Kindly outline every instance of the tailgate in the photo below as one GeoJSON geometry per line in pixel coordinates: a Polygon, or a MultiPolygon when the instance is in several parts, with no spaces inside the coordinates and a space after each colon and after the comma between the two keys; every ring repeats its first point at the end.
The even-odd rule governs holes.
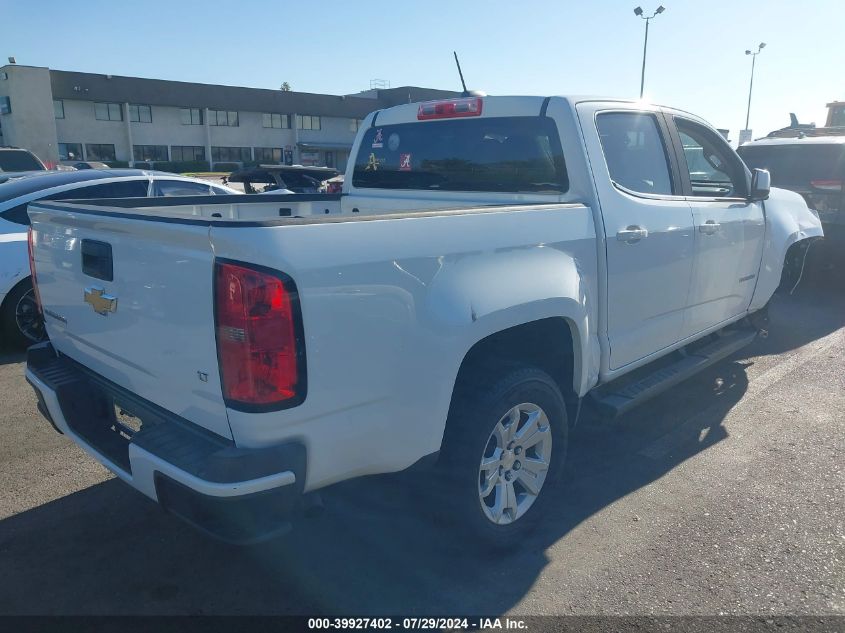
{"type": "Polygon", "coordinates": [[[122,217],[109,214],[74,213],[74,205],[33,203],[28,209],[32,222],[36,278],[48,333],[55,348],[88,368],[137,395],[229,439],[231,435],[219,379],[214,323],[213,290],[213,254],[206,226],[122,217]]]}

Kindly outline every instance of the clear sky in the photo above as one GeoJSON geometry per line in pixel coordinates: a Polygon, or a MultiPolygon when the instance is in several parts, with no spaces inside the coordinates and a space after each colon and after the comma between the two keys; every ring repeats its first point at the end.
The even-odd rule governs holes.
{"type": "MultiPolygon", "coordinates": [[[[0,0],[0,60],[14,54],[19,63],[59,69],[277,89],[284,80],[298,91],[349,94],[368,88],[371,78],[387,78],[394,87],[406,85],[459,89],[451,52],[457,49],[469,87],[495,94],[589,94],[636,97],[639,91],[644,22],[632,13],[639,0],[477,1],[400,0],[367,2],[260,0],[220,1],[162,0],[0,0]]],[[[730,128],[733,141],[744,126],[751,61],[743,52],[765,40],[767,46],[757,60],[750,126],[758,136],[788,124],[788,112],[795,111],[802,122],[824,123],[825,103],[845,97],[845,0],[661,0],[667,9],[651,23],[645,97],[699,114],[718,127],[730,128]]],[[[644,0],[640,3],[649,15],[659,2],[644,0]]]]}

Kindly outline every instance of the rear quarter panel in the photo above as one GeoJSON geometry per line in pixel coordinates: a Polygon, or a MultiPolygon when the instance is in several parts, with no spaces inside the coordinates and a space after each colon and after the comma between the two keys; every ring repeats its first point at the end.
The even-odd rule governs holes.
{"type": "MultiPolygon", "coordinates": [[[[560,205],[456,214],[238,229],[211,228],[211,239],[217,256],[265,265],[283,271],[295,280],[300,294],[306,343],[308,392],[305,402],[294,409],[266,414],[251,414],[228,410],[235,442],[242,446],[261,446],[297,438],[308,446],[307,490],[354,476],[399,470],[440,448],[455,378],[465,354],[476,342],[501,329],[548,317],[565,317],[578,333],[580,347],[594,347],[596,275],[595,233],[591,208],[581,205],[560,205]]],[[[577,391],[587,375],[597,373],[596,361],[583,362],[578,354],[577,391]]]]}

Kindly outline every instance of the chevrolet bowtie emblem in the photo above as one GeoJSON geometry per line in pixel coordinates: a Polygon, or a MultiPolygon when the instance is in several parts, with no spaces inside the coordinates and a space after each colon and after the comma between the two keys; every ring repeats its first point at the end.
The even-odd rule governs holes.
{"type": "Polygon", "coordinates": [[[84,301],[92,306],[95,312],[104,316],[107,316],[109,312],[116,313],[117,305],[117,298],[113,296],[106,294],[103,288],[89,287],[84,290],[84,301]]]}

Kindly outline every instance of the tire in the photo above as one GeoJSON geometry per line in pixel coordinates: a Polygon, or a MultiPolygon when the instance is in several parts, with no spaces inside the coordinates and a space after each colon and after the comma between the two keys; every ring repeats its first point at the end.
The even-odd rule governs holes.
{"type": "Polygon", "coordinates": [[[533,529],[549,503],[562,477],[568,442],[568,423],[564,399],[557,385],[548,374],[535,368],[519,367],[504,370],[486,384],[461,389],[464,393],[450,411],[443,451],[444,485],[440,493],[445,495],[450,513],[473,542],[499,550],[515,545],[533,529]],[[545,477],[540,478],[544,468],[540,461],[546,461],[545,477]]]}
{"type": "Polygon", "coordinates": [[[33,344],[47,339],[42,316],[38,312],[31,278],[27,278],[15,286],[7,295],[3,303],[1,317],[4,339],[11,345],[15,347],[27,347],[33,344]]]}

